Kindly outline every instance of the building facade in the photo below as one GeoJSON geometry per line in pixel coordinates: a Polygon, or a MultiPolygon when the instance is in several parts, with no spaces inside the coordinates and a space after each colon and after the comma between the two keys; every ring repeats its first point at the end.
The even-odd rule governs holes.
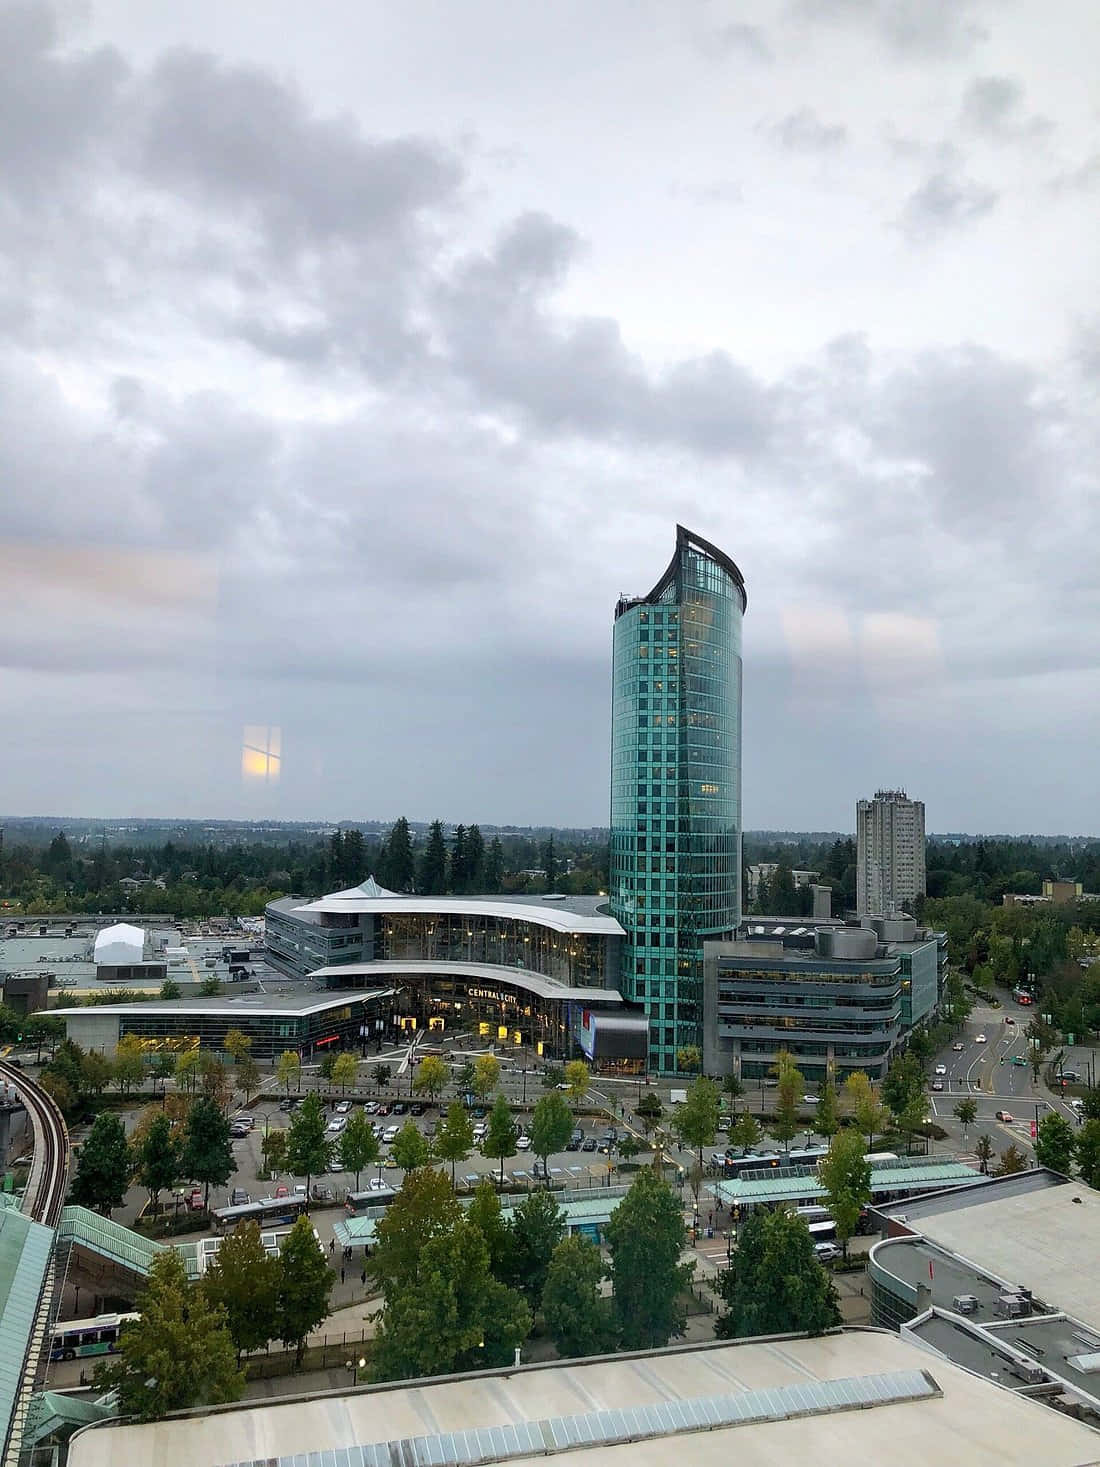
{"type": "Polygon", "coordinates": [[[893,916],[908,909],[916,896],[926,893],[925,842],[925,812],[923,802],[909,799],[904,790],[878,790],[873,800],[859,800],[856,809],[857,837],[857,912],[859,916],[893,916]]]}
{"type": "Polygon", "coordinates": [[[649,1017],[649,1064],[655,1071],[674,1072],[678,1048],[701,1045],[703,1016],[703,942],[735,931],[741,919],[741,762],[742,620],[748,601],[738,566],[717,548],[678,525],[675,552],[663,576],[645,597],[620,599],[615,612],[613,647],[612,764],[610,863],[611,912],[623,929],[620,985],[625,998],[644,1007],[649,1017]]]}

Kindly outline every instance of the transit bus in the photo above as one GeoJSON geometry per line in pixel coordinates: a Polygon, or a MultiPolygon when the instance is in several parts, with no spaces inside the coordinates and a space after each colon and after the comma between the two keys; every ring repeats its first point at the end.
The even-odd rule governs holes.
{"type": "Polygon", "coordinates": [[[398,1195],[396,1189],[386,1186],[369,1190],[348,1193],[345,1202],[345,1210],[349,1216],[364,1216],[372,1209],[386,1209],[398,1195]]]}
{"type": "Polygon", "coordinates": [[[218,1235],[230,1232],[243,1223],[254,1222],[262,1229],[269,1228],[275,1223],[284,1221],[291,1223],[305,1211],[306,1199],[302,1192],[280,1198],[267,1198],[252,1202],[215,1210],[212,1215],[213,1229],[218,1235]]]}
{"type": "Polygon", "coordinates": [[[50,1350],[50,1361],[68,1360],[116,1353],[121,1329],[124,1324],[138,1320],[141,1316],[136,1313],[118,1314],[105,1314],[89,1319],[59,1322],[54,1326],[50,1350]]]}

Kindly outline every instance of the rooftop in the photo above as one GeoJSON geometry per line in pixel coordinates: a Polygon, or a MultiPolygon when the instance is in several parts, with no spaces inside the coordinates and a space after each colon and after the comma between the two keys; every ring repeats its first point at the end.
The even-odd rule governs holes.
{"type": "Polygon", "coordinates": [[[544,895],[418,896],[391,892],[380,887],[371,877],[359,886],[330,894],[311,902],[295,902],[291,899],[281,899],[274,904],[278,910],[293,912],[308,919],[310,915],[323,913],[481,915],[533,922],[563,932],[621,937],[623,930],[619,923],[607,913],[607,896],[544,895]]]}
{"type": "Polygon", "coordinates": [[[380,980],[399,980],[404,976],[460,975],[485,981],[511,985],[542,998],[592,1003],[622,1003],[621,995],[616,990],[594,987],[571,987],[527,969],[498,964],[489,964],[456,960],[388,961],[383,960],[333,965],[314,970],[309,975],[311,979],[322,980],[352,976],[376,977],[380,980]]]}
{"type": "MultiPolygon", "coordinates": [[[[787,1201],[823,1196],[825,1190],[818,1179],[816,1166],[799,1166],[746,1172],[739,1177],[710,1184],[708,1190],[724,1202],[736,1202],[741,1205],[787,1201]]],[[[901,1158],[894,1162],[876,1163],[872,1156],[871,1190],[874,1195],[915,1187],[946,1187],[980,1185],[986,1181],[971,1167],[959,1162],[901,1158]]]]}
{"type": "Polygon", "coordinates": [[[174,1014],[204,1016],[255,1014],[288,1014],[303,1016],[328,1009],[346,1007],[349,1003],[372,1000],[390,995],[394,989],[369,989],[329,993],[321,998],[313,987],[295,991],[245,995],[59,1008],[50,1011],[50,1017],[92,1017],[101,1015],[170,1013],[174,1014]]]}
{"type": "Polygon", "coordinates": [[[1078,1467],[1098,1456],[1098,1437],[1081,1424],[1004,1393],[947,1361],[933,1360],[896,1334],[865,1331],[690,1347],[341,1391],[291,1401],[209,1409],[149,1425],[101,1426],[80,1433],[70,1446],[69,1467],[127,1467],[136,1462],[186,1462],[192,1467],[234,1464],[238,1467],[366,1467],[389,1462],[463,1464],[509,1461],[523,1467],[568,1450],[571,1467],[595,1467],[617,1457],[624,1467],[664,1467],[689,1433],[692,1467],[773,1467],[780,1462],[812,1461],[816,1467],[851,1467],[852,1462],[890,1462],[892,1467],[927,1467],[929,1461],[965,1461],[968,1467],[1078,1467]]]}

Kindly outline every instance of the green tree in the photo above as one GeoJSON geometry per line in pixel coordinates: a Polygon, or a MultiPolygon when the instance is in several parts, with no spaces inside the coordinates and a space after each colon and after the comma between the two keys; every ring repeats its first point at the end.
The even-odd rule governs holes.
{"type": "Polygon", "coordinates": [[[159,1082],[162,1096],[166,1093],[167,1081],[176,1075],[176,1056],[173,1052],[166,1050],[160,1050],[153,1056],[150,1069],[155,1094],[159,1082]]]}
{"type": "Polygon", "coordinates": [[[787,1051],[782,1051],[772,1072],[777,1075],[776,1109],[774,1118],[770,1128],[771,1134],[783,1143],[785,1149],[789,1148],[790,1141],[801,1128],[799,1114],[799,1109],[805,1085],[804,1078],[787,1051]]]}
{"type": "Polygon", "coordinates": [[[815,1127],[817,1134],[830,1139],[839,1130],[838,1102],[835,1084],[831,1080],[827,1080],[820,1089],[818,1102],[815,1111],[815,1127]]]}
{"type": "Polygon", "coordinates": [[[193,1094],[201,1077],[202,1052],[197,1048],[181,1052],[178,1056],[176,1062],[176,1084],[189,1094],[193,1094]]]}
{"type": "Polygon", "coordinates": [[[883,1082],[881,1092],[883,1100],[896,1117],[900,1117],[914,1097],[924,1098],[924,1073],[916,1056],[911,1052],[894,1059],[883,1082]]]}
{"type": "Polygon", "coordinates": [[[181,1255],[174,1249],[165,1249],[152,1258],[148,1279],[137,1300],[139,1319],[123,1327],[116,1357],[96,1369],[96,1386],[119,1391],[118,1412],[144,1422],[161,1419],[169,1412],[201,1404],[216,1404],[240,1399],[245,1379],[235,1365],[234,1345],[222,1310],[212,1308],[202,1290],[188,1283],[181,1255]]]}
{"type": "Polygon", "coordinates": [[[319,1097],[310,1093],[291,1115],[287,1135],[286,1164],[292,1174],[304,1176],[306,1180],[307,1208],[312,1178],[326,1171],[331,1153],[331,1146],[327,1136],[324,1112],[319,1097]]]}
{"type": "Polygon", "coordinates": [[[598,1247],[579,1234],[563,1239],[555,1248],[550,1261],[542,1294],[542,1312],[545,1326],[561,1358],[575,1358],[604,1352],[613,1348],[614,1326],[610,1301],[600,1295],[604,1266],[598,1247]]]}
{"type": "Polygon", "coordinates": [[[887,1125],[887,1116],[866,1074],[860,1070],[847,1076],[844,1088],[850,1104],[856,1127],[867,1139],[868,1151],[872,1146],[875,1135],[884,1133],[887,1125]]]}
{"type": "Polygon", "coordinates": [[[421,855],[417,877],[417,890],[424,895],[440,895],[446,893],[448,868],[447,850],[442,825],[438,819],[431,823],[425,845],[421,855]]]}
{"type": "Polygon", "coordinates": [[[909,1097],[903,1110],[895,1118],[898,1131],[906,1138],[907,1151],[911,1152],[915,1137],[924,1134],[927,1118],[927,1105],[924,1095],[919,1092],[909,1097]]]}
{"type": "Polygon", "coordinates": [[[99,1211],[109,1217],[112,1209],[122,1206],[132,1173],[132,1162],[122,1122],[118,1116],[108,1112],[102,1112],[97,1116],[87,1137],[78,1150],[76,1171],[69,1196],[72,1202],[99,1211]]]}
{"type": "Polygon", "coordinates": [[[279,1325],[278,1304],[281,1272],[279,1260],[267,1255],[257,1223],[247,1222],[225,1237],[208,1263],[201,1282],[202,1291],[213,1310],[222,1310],[235,1348],[239,1367],[242,1353],[260,1349],[277,1336],[279,1325]]]}
{"type": "Polygon", "coordinates": [[[569,1088],[568,1093],[570,1098],[575,1104],[583,1100],[590,1087],[590,1072],[587,1063],[582,1060],[571,1060],[564,1065],[564,1082],[569,1088]]]}
{"type": "Polygon", "coordinates": [[[223,991],[222,981],[214,972],[204,977],[200,983],[199,988],[200,996],[206,998],[217,997],[221,995],[223,991]]]}
{"type": "Polygon", "coordinates": [[[763,1135],[762,1129],[755,1116],[746,1112],[740,1115],[730,1133],[730,1140],[734,1146],[745,1152],[753,1151],[759,1144],[763,1135]]]}
{"type": "Polygon", "coordinates": [[[283,1129],[273,1129],[265,1132],[261,1142],[261,1150],[266,1170],[269,1176],[273,1176],[282,1171],[285,1165],[287,1146],[287,1132],[283,1129]]]}
{"type": "Polygon", "coordinates": [[[635,1108],[635,1113],[639,1118],[648,1137],[661,1120],[664,1113],[664,1108],[658,1094],[654,1091],[647,1091],[635,1108]]]}
{"type": "Polygon", "coordinates": [[[490,1272],[501,1282],[508,1282],[514,1275],[511,1252],[513,1232],[511,1225],[504,1221],[499,1197],[491,1179],[485,1176],[477,1185],[465,1216],[478,1227],[488,1247],[490,1272]]]}
{"type": "Polygon", "coordinates": [[[391,1205],[376,1225],[374,1250],[368,1261],[368,1268],[387,1301],[410,1289],[417,1281],[423,1247],[433,1238],[451,1231],[462,1214],[462,1210],[445,1175],[435,1168],[425,1167],[408,1174],[391,1205]]]}
{"type": "MultiPolygon", "coordinates": [[[[533,1108],[531,1128],[531,1146],[536,1155],[543,1160],[544,1172],[548,1172],[548,1159],[551,1155],[563,1150],[571,1135],[574,1127],[573,1114],[560,1092],[556,1090],[542,1095],[533,1108]]],[[[548,1174],[545,1179],[548,1187],[549,1181],[548,1174]]]]}
{"type": "Polygon", "coordinates": [[[977,1103],[971,1098],[964,1098],[954,1106],[953,1113],[962,1125],[964,1129],[964,1134],[968,1132],[970,1125],[974,1124],[977,1117],[977,1103]]]}
{"type": "Polygon", "coordinates": [[[153,1118],[144,1136],[134,1149],[133,1158],[136,1176],[149,1192],[150,1205],[155,1213],[159,1211],[159,1193],[172,1187],[180,1174],[181,1158],[181,1142],[175,1134],[168,1116],[162,1112],[153,1118]]]}
{"type": "Polygon", "coordinates": [[[118,1040],[113,1067],[113,1079],[121,1094],[128,1096],[133,1089],[141,1087],[145,1074],[145,1055],[139,1039],[132,1035],[124,1035],[118,1040]]]}
{"type": "Polygon", "coordinates": [[[337,1142],[337,1149],[343,1168],[355,1174],[355,1190],[359,1191],[361,1171],[377,1163],[380,1153],[379,1143],[369,1119],[361,1109],[357,1109],[351,1115],[337,1142]]]}
{"type": "Polygon", "coordinates": [[[698,1072],[701,1067],[702,1058],[700,1049],[694,1045],[679,1047],[676,1052],[676,1060],[677,1070],[684,1073],[698,1072]]]}
{"type": "Polygon", "coordinates": [[[307,1217],[299,1216],[285,1239],[280,1250],[276,1316],[278,1336],[286,1346],[295,1348],[295,1367],[300,1368],[306,1337],[328,1316],[330,1291],[335,1277],[328,1266],[312,1225],[307,1217]]]}
{"type": "Polygon", "coordinates": [[[496,1090],[500,1082],[500,1065],[495,1056],[490,1054],[483,1054],[475,1061],[474,1070],[473,1090],[478,1099],[485,1100],[496,1090]]]}
{"type": "Polygon", "coordinates": [[[552,1255],[566,1233],[565,1215],[550,1192],[540,1190],[530,1194],[515,1208],[510,1224],[510,1239],[509,1258],[513,1283],[527,1299],[533,1309],[537,1308],[541,1299],[552,1255]]]}
{"type": "Polygon", "coordinates": [[[452,1171],[452,1187],[456,1186],[456,1166],[458,1162],[467,1160],[473,1149],[473,1124],[465,1107],[458,1101],[453,1101],[448,1107],[446,1114],[434,1137],[435,1153],[440,1160],[451,1163],[452,1171]]]}
{"type": "Polygon", "coordinates": [[[333,1069],[337,1058],[336,1054],[331,1050],[326,1050],[319,1063],[318,1069],[320,1077],[330,1084],[332,1081],[333,1069]]]}
{"type": "Polygon", "coordinates": [[[340,1087],[341,1093],[345,1093],[348,1087],[355,1085],[358,1071],[358,1057],[354,1052],[344,1051],[335,1057],[332,1069],[331,1083],[340,1087]]]}
{"type": "Polygon", "coordinates": [[[178,1000],[182,995],[182,991],[180,985],[174,978],[166,977],[161,986],[159,992],[159,999],[164,1002],[178,1000]]]}
{"type": "Polygon", "coordinates": [[[999,1176],[1012,1175],[1028,1169],[1028,1161],[1026,1155],[1014,1144],[1010,1144],[1008,1148],[1000,1154],[999,1163],[994,1174],[999,1176]]]}
{"type": "Polygon", "coordinates": [[[82,1073],[84,1088],[93,1095],[100,1095],[113,1078],[114,1066],[100,1051],[90,1050],[82,1057],[80,1068],[82,1073]]]}
{"type": "Polygon", "coordinates": [[[250,1054],[246,1053],[237,1064],[236,1071],[236,1079],[237,1087],[246,1098],[258,1094],[262,1081],[262,1076],[259,1066],[250,1054]]]}
{"type": "Polygon", "coordinates": [[[674,1125],[682,1144],[696,1151],[698,1166],[702,1170],[704,1148],[714,1144],[719,1125],[721,1105],[720,1091],[716,1082],[700,1075],[688,1088],[685,1101],[675,1110],[674,1125]]]}
{"type": "Polygon", "coordinates": [[[679,1264],[685,1240],[681,1204],[670,1187],[649,1167],[643,1168],[609,1220],[606,1232],[611,1257],[610,1272],[613,1284],[614,1309],[621,1345],[627,1349],[664,1348],[672,1336],[682,1334],[685,1316],[680,1297],[687,1284],[691,1266],[679,1264]]]}
{"type": "Polygon", "coordinates": [[[1039,1122],[1034,1150],[1039,1165],[1064,1174],[1070,1174],[1075,1150],[1075,1134],[1067,1121],[1057,1112],[1051,1111],[1039,1122]]]}
{"type": "Polygon", "coordinates": [[[25,1043],[36,1045],[36,1062],[41,1062],[41,1053],[44,1045],[49,1044],[52,1051],[60,1040],[64,1039],[66,1031],[64,1020],[49,1017],[43,1013],[35,1013],[25,1018],[21,1026],[25,1043]]]}
{"type": "Polygon", "coordinates": [[[836,1235],[847,1257],[848,1242],[857,1229],[862,1210],[871,1200],[871,1165],[864,1151],[861,1136],[853,1129],[841,1129],[832,1139],[828,1152],[819,1165],[818,1176],[825,1193],[825,1203],[836,1225],[836,1235]]]}
{"type": "Polygon", "coordinates": [[[388,1088],[392,1075],[392,1066],[384,1062],[378,1062],[371,1068],[371,1079],[376,1088],[381,1089],[388,1088]]]}
{"type": "Polygon", "coordinates": [[[1089,1119],[1083,1124],[1076,1137],[1075,1148],[1077,1162],[1083,1181],[1092,1188],[1100,1190],[1100,1119],[1089,1119]]]}
{"type": "Polygon", "coordinates": [[[235,1064],[239,1064],[243,1056],[251,1052],[252,1039],[238,1028],[233,1027],[227,1032],[223,1041],[223,1050],[228,1053],[235,1064]]]}
{"type": "Polygon", "coordinates": [[[989,1165],[994,1153],[993,1143],[988,1135],[984,1134],[978,1138],[975,1147],[975,1152],[980,1164],[980,1170],[982,1174],[988,1174],[989,1165]]]}
{"type": "Polygon", "coordinates": [[[394,1163],[405,1171],[410,1172],[427,1164],[431,1158],[431,1148],[427,1140],[411,1119],[402,1126],[392,1145],[392,1155],[394,1163]]]}
{"type": "Polygon", "coordinates": [[[744,1087],[741,1080],[736,1074],[730,1073],[723,1077],[721,1083],[721,1090],[732,1106],[744,1094],[744,1087]]]}
{"type": "Polygon", "coordinates": [[[742,1226],[730,1267],[719,1275],[717,1288],[728,1309],[716,1322],[715,1333],[720,1338],[738,1338],[790,1332],[817,1334],[842,1323],[834,1284],[816,1258],[812,1239],[804,1220],[787,1210],[769,1211],[754,1209],[742,1226]]]}
{"type": "Polygon", "coordinates": [[[383,862],[380,873],[381,884],[395,892],[401,893],[412,891],[415,869],[411,835],[407,819],[402,815],[392,826],[385,840],[383,862]]]}
{"type": "Polygon", "coordinates": [[[479,825],[470,825],[467,836],[468,881],[466,890],[479,893],[483,888],[483,875],[485,859],[485,843],[479,825]]]}
{"type": "Polygon", "coordinates": [[[482,1154],[488,1158],[500,1160],[500,1186],[503,1187],[505,1160],[517,1153],[518,1132],[512,1112],[504,1095],[499,1093],[489,1116],[486,1133],[481,1145],[482,1154]]]}
{"type": "Polygon", "coordinates": [[[484,889],[487,894],[499,893],[502,889],[504,874],[504,857],[503,848],[499,837],[494,837],[489,846],[485,861],[484,889]]]}
{"type": "Polygon", "coordinates": [[[278,1084],[283,1087],[288,1098],[292,1084],[296,1088],[300,1088],[301,1064],[300,1057],[296,1051],[286,1050],[281,1053],[276,1063],[276,1075],[278,1084]]]}
{"type": "Polygon", "coordinates": [[[217,1103],[202,1095],[196,1099],[191,1106],[185,1122],[180,1166],[182,1175],[204,1185],[204,1206],[208,1207],[210,1186],[225,1186],[235,1169],[228,1122],[217,1103]]]}
{"type": "Polygon", "coordinates": [[[420,1063],[413,1081],[413,1090],[419,1095],[426,1095],[430,1102],[434,1103],[450,1081],[449,1067],[440,1056],[428,1055],[420,1063]]]}

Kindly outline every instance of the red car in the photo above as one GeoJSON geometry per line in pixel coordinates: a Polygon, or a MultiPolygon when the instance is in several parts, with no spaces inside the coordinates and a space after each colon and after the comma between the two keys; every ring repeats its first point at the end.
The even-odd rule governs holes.
{"type": "Polygon", "coordinates": [[[289,1197],[289,1187],[285,1184],[280,1184],[275,1188],[274,1197],[277,1199],[289,1197]]]}
{"type": "Polygon", "coordinates": [[[202,1188],[198,1186],[194,1186],[189,1195],[187,1201],[187,1205],[190,1210],[201,1210],[204,1205],[203,1192],[202,1188]]]}

